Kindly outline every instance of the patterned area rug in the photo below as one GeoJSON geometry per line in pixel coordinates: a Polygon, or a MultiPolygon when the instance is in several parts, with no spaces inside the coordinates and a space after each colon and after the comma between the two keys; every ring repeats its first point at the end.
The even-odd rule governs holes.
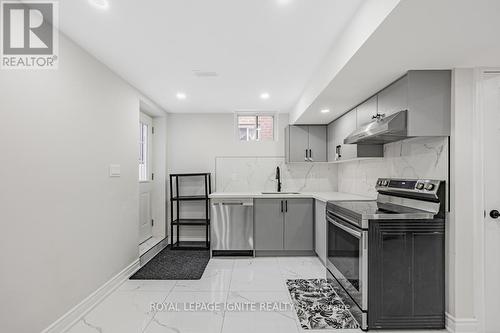
{"type": "Polygon", "coordinates": [[[303,329],[353,329],[360,327],[340,298],[335,292],[333,286],[324,279],[295,279],[293,280],[287,280],[287,286],[293,302],[299,320],[303,329]]]}

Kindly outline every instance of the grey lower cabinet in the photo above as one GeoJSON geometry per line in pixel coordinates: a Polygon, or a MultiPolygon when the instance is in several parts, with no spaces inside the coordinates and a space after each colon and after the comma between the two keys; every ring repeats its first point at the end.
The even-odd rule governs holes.
{"type": "Polygon", "coordinates": [[[284,250],[313,250],[314,243],[313,234],[313,218],[314,214],[313,209],[313,199],[285,199],[284,228],[284,250]]]}
{"type": "Polygon", "coordinates": [[[282,211],[282,204],[283,200],[279,199],[254,199],[254,242],[256,250],[282,250],[284,247],[284,236],[283,232],[284,214],[282,211]]]}
{"type": "Polygon", "coordinates": [[[441,329],[445,327],[445,279],[445,224],[444,220],[429,222],[409,222],[405,220],[395,220],[391,221],[370,222],[369,229],[368,270],[369,274],[368,283],[368,306],[369,310],[368,325],[370,329],[441,329]]]}
{"type": "Polygon", "coordinates": [[[315,243],[315,252],[321,260],[323,264],[326,264],[327,246],[326,247],[327,241],[327,237],[326,214],[326,202],[321,201],[319,200],[315,200],[315,217],[314,221],[315,243]]]}
{"type": "Polygon", "coordinates": [[[313,199],[303,198],[295,199],[254,199],[254,242],[256,251],[289,251],[293,253],[312,252],[314,249],[313,220],[314,214],[313,203],[313,199]]]}

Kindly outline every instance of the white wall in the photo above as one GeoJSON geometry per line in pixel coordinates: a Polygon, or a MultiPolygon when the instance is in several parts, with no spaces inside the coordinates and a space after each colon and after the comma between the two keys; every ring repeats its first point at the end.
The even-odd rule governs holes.
{"type": "Polygon", "coordinates": [[[288,114],[279,114],[277,123],[278,133],[276,141],[260,142],[241,142],[236,139],[234,114],[182,114],[170,113],[168,117],[168,130],[167,140],[169,163],[168,172],[215,172],[215,156],[284,156],[284,130],[288,123],[288,114]]]}
{"type": "Polygon", "coordinates": [[[453,317],[461,319],[474,318],[474,267],[473,263],[474,249],[473,236],[474,232],[473,223],[475,214],[472,208],[474,200],[471,181],[474,175],[473,166],[473,135],[474,99],[475,93],[473,69],[454,69],[452,79],[452,114],[451,125],[452,129],[450,147],[451,179],[449,235],[449,258],[447,266],[448,270],[448,311],[453,317]]]}
{"type": "Polygon", "coordinates": [[[139,94],[116,75],[65,37],[60,37],[60,69],[51,71],[34,70],[0,71],[0,181],[2,188],[0,195],[0,263],[2,270],[0,277],[0,332],[40,332],[115,275],[138,258],[138,194],[137,147],[139,112],[139,94]],[[121,164],[121,178],[108,178],[108,164],[121,164]]]}

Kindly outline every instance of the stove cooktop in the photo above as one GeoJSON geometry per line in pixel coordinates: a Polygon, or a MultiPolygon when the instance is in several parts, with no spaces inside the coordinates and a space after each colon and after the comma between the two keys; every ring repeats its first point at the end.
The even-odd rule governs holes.
{"type": "Polygon", "coordinates": [[[412,219],[430,219],[434,218],[434,213],[426,211],[389,203],[381,203],[374,200],[372,201],[330,201],[327,205],[327,210],[332,213],[347,217],[350,222],[361,226],[361,220],[394,219],[403,219],[407,220],[412,219]]]}

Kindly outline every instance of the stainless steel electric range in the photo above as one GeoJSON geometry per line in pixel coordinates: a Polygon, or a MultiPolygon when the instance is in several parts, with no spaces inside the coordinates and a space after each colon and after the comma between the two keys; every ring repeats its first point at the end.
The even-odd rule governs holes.
{"type": "Polygon", "coordinates": [[[328,254],[327,265],[330,279],[341,287],[345,300],[363,330],[373,329],[444,328],[444,243],[445,221],[445,185],[443,181],[420,179],[379,179],[376,184],[378,195],[377,200],[369,201],[331,201],[327,203],[328,254]]]}

